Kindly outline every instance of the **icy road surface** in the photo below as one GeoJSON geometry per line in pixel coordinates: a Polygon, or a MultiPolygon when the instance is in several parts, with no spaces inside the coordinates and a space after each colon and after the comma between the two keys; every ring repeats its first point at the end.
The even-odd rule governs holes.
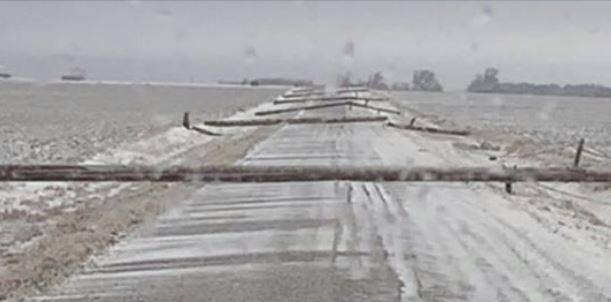
{"type": "MultiPolygon", "coordinates": [[[[579,234],[567,235],[526,210],[520,203],[526,201],[506,195],[497,186],[484,184],[319,182],[314,183],[218,184],[207,185],[138,234],[117,245],[63,285],[35,299],[58,301],[335,301],[607,301],[611,295],[611,258],[606,246],[578,240],[579,234]]],[[[461,159],[452,157],[453,152],[428,145],[426,137],[374,123],[325,125],[287,125],[263,141],[241,161],[247,165],[456,165],[461,159]]],[[[335,109],[304,114],[376,114],[363,109],[335,109]]],[[[549,215],[556,215],[552,206],[549,215]]]]}

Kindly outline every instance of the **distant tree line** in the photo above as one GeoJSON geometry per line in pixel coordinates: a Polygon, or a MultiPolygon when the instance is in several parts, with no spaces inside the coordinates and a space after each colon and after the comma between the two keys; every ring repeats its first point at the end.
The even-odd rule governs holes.
{"type": "Polygon", "coordinates": [[[472,82],[468,85],[467,91],[471,92],[486,93],[524,94],[541,95],[568,96],[593,97],[611,97],[611,88],[602,85],[594,84],[580,84],[574,85],[568,84],[563,86],[556,84],[535,84],[522,82],[520,83],[500,82],[498,78],[499,71],[495,68],[486,68],[483,74],[478,74],[472,82]]]}
{"type": "Polygon", "coordinates": [[[416,70],[413,75],[412,82],[396,82],[391,84],[387,84],[384,77],[381,72],[376,72],[368,77],[367,81],[352,81],[352,76],[350,72],[338,76],[337,83],[339,87],[360,86],[368,87],[368,88],[380,90],[401,90],[424,91],[438,92],[443,91],[443,87],[438,81],[434,72],[429,70],[416,70]]]}

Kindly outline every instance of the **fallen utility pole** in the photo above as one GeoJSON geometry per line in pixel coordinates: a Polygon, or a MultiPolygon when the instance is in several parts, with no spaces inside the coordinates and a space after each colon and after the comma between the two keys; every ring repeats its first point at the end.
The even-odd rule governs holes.
{"type": "Polygon", "coordinates": [[[204,125],[217,127],[256,126],[275,125],[284,123],[293,124],[308,124],[331,123],[343,123],[366,122],[382,122],[387,120],[387,117],[383,116],[365,116],[363,117],[352,117],[330,118],[298,118],[276,119],[264,119],[242,120],[216,120],[204,121],[204,125]]]}
{"type": "Polygon", "coordinates": [[[392,114],[400,115],[402,113],[399,111],[381,107],[373,106],[365,104],[362,104],[354,102],[350,102],[349,101],[350,105],[358,107],[365,108],[378,111],[379,112],[391,113],[392,114]]]}
{"type": "Polygon", "coordinates": [[[299,103],[303,103],[311,101],[387,101],[387,98],[373,97],[348,96],[329,96],[327,97],[309,97],[295,98],[291,98],[280,100],[276,100],[272,103],[276,104],[299,103]]]}
{"type": "Polygon", "coordinates": [[[354,106],[374,110],[379,112],[383,112],[400,115],[401,113],[398,111],[390,109],[379,107],[367,105],[348,101],[350,102],[342,102],[325,104],[321,104],[306,106],[293,107],[282,109],[263,111],[255,112],[255,115],[259,116],[263,115],[267,115],[283,113],[294,112],[304,110],[311,110],[342,106],[354,106]]]}
{"type": "Polygon", "coordinates": [[[311,90],[309,91],[295,91],[284,93],[282,96],[286,98],[296,98],[300,97],[317,96],[321,96],[325,94],[325,92],[323,91],[317,91],[311,90]]]}
{"type": "Polygon", "coordinates": [[[306,98],[300,97],[302,98],[298,98],[278,99],[274,100],[273,103],[275,105],[287,104],[306,103],[311,101],[315,101],[319,100],[318,98],[308,97],[310,98],[306,98]]]}
{"type": "Polygon", "coordinates": [[[182,124],[184,128],[198,132],[202,134],[213,136],[221,136],[221,134],[219,133],[213,132],[203,128],[191,125],[190,120],[190,113],[186,111],[183,115],[183,120],[182,124]]]}
{"type": "Polygon", "coordinates": [[[442,129],[429,127],[415,126],[410,123],[410,125],[402,125],[390,122],[386,124],[391,127],[408,130],[421,131],[425,132],[442,134],[457,135],[465,136],[470,134],[468,131],[464,130],[456,130],[442,129]]]}
{"type": "Polygon", "coordinates": [[[355,87],[351,88],[347,87],[349,88],[341,88],[336,90],[336,93],[343,93],[360,92],[366,92],[370,91],[370,89],[366,87],[355,87]]]}
{"type": "Polygon", "coordinates": [[[326,108],[342,106],[345,106],[349,104],[349,102],[340,102],[338,103],[333,103],[323,104],[313,105],[307,106],[293,107],[282,109],[255,112],[255,115],[259,116],[283,113],[294,112],[304,110],[309,110],[326,108]]]}
{"type": "Polygon", "coordinates": [[[507,169],[475,168],[436,168],[426,167],[416,168],[366,167],[286,166],[211,166],[189,167],[182,166],[164,167],[140,166],[64,165],[0,165],[0,181],[91,181],[154,182],[277,182],[300,181],[330,181],[334,180],[353,181],[389,181],[412,182],[574,182],[611,182],[611,171],[599,171],[569,168],[529,168],[507,169]]]}
{"type": "Polygon", "coordinates": [[[387,101],[388,99],[389,98],[377,97],[372,97],[352,96],[330,96],[326,97],[324,97],[320,98],[321,101],[325,101],[346,100],[353,100],[372,101],[387,101]]]}
{"type": "Polygon", "coordinates": [[[199,133],[211,136],[222,136],[222,134],[211,131],[200,127],[194,126],[193,125],[190,129],[194,131],[199,132],[199,133]]]}

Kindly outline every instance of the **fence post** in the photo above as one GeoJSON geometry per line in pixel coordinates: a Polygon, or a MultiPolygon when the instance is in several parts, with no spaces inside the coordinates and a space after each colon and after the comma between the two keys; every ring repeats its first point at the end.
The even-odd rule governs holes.
{"type": "MultiPolygon", "coordinates": [[[[505,190],[507,194],[513,194],[513,183],[511,182],[505,182],[505,190]]],[[[517,170],[517,165],[514,165],[513,168],[514,171],[517,170]]]]}
{"type": "Polygon", "coordinates": [[[581,154],[582,154],[583,148],[585,141],[583,138],[581,138],[576,152],[574,160],[573,167],[576,168],[579,166],[581,154]]]}
{"type": "Polygon", "coordinates": [[[183,126],[187,129],[191,129],[190,120],[189,112],[185,112],[183,116],[183,126]]]}
{"type": "Polygon", "coordinates": [[[352,186],[350,182],[347,182],[348,187],[347,190],[347,203],[352,203],[352,186]]]}

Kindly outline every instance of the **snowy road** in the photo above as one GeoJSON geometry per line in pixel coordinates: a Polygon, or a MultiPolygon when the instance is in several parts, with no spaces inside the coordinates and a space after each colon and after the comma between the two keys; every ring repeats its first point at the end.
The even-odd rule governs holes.
{"type": "MultiPolygon", "coordinates": [[[[82,301],[86,300],[107,301],[607,301],[611,295],[611,255],[606,248],[572,240],[544,224],[520,204],[522,200],[505,195],[496,186],[484,184],[319,182],[315,183],[222,184],[207,185],[138,234],[113,247],[108,254],[96,258],[95,262],[63,285],[34,300],[82,301]]],[[[444,165],[460,159],[451,158],[452,151],[439,148],[445,144],[426,144],[427,138],[374,123],[320,125],[287,125],[256,146],[241,162],[246,165],[444,165]]],[[[375,113],[360,109],[333,109],[308,113],[334,115],[375,113]]]]}

